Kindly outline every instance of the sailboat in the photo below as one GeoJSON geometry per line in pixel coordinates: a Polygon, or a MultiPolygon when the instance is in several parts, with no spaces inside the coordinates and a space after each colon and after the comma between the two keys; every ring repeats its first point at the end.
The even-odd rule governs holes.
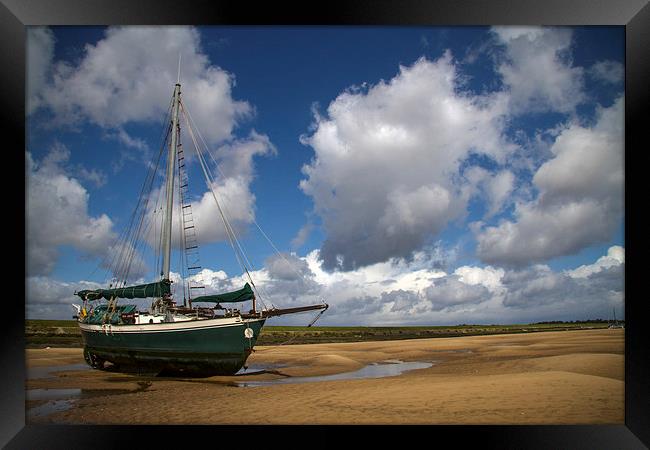
{"type": "Polygon", "coordinates": [[[218,201],[210,168],[197,138],[199,134],[181,96],[180,67],[179,61],[179,75],[163,126],[163,140],[157,162],[150,167],[135,212],[119,246],[113,250],[113,281],[107,289],[86,289],[74,292],[83,303],[74,306],[83,341],[85,361],[93,368],[104,369],[107,362],[118,369],[124,367],[152,370],[157,373],[168,371],[202,375],[232,375],[241,370],[252,352],[266,320],[275,316],[320,310],[318,317],[329,307],[326,303],[289,308],[263,307],[258,306],[259,292],[250,274],[248,260],[226,213],[226,206],[218,201]],[[188,194],[184,152],[181,143],[181,114],[184,119],[206,182],[217,205],[228,239],[249,281],[240,289],[228,292],[194,296],[193,291],[206,287],[193,285],[192,273],[201,267],[192,263],[198,247],[188,194]],[[158,262],[162,262],[158,280],[146,284],[126,285],[138,243],[142,240],[145,219],[151,210],[151,200],[146,194],[151,192],[156,172],[166,152],[165,201],[160,207],[161,227],[158,262]],[[179,252],[184,263],[182,272],[188,276],[181,282],[173,283],[170,274],[172,251],[172,221],[175,215],[178,221],[180,236],[179,252]],[[119,304],[120,299],[151,299],[150,308],[141,310],[134,304],[119,304]],[[241,312],[234,304],[250,302],[250,309],[241,312]],[[177,210],[174,214],[174,189],[178,189],[177,210]],[[181,286],[183,298],[180,305],[181,286]]]}
{"type": "Polygon", "coordinates": [[[613,308],[613,320],[608,327],[608,328],[613,329],[624,328],[624,324],[622,323],[618,323],[620,322],[616,319],[615,308],[613,308]]]}

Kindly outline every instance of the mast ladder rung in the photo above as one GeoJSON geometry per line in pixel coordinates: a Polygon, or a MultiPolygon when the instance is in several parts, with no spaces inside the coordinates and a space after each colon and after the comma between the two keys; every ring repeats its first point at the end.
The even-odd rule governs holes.
{"type": "Polygon", "coordinates": [[[192,228],[194,228],[194,226],[192,225],[188,227],[183,228],[186,230],[192,228]]]}
{"type": "Polygon", "coordinates": [[[203,286],[190,286],[190,289],[205,289],[205,287],[203,286]]]}
{"type": "Polygon", "coordinates": [[[184,209],[192,206],[190,205],[192,204],[189,204],[182,207],[184,209]]]}
{"type": "Polygon", "coordinates": [[[190,270],[197,269],[201,269],[201,266],[192,266],[194,267],[189,267],[186,269],[190,270]]]}
{"type": "Polygon", "coordinates": [[[184,250],[189,250],[194,249],[199,247],[196,245],[193,246],[184,248],[186,249],[184,250]]]}

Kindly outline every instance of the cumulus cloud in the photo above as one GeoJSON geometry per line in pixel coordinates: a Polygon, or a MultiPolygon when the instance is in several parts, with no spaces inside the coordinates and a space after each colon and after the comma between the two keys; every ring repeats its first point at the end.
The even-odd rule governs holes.
{"type": "Polygon", "coordinates": [[[491,30],[497,37],[499,42],[505,46],[505,58],[499,64],[497,69],[510,93],[509,102],[511,113],[541,112],[552,111],[567,113],[573,112],[576,106],[585,100],[583,89],[583,68],[571,66],[570,49],[572,42],[572,31],[566,28],[518,27],[506,26],[504,27],[495,27],[491,30]]]}
{"type": "Polygon", "coordinates": [[[533,312],[539,316],[549,316],[554,313],[559,317],[565,317],[570,316],[587,318],[585,314],[590,318],[608,318],[612,307],[621,307],[624,299],[623,282],[623,265],[612,266],[608,269],[600,272],[596,272],[585,278],[573,277],[566,273],[552,271],[547,265],[536,265],[525,269],[506,273],[502,281],[506,289],[503,305],[507,308],[524,311],[533,312]]]}
{"type": "Polygon", "coordinates": [[[619,98],[612,107],[600,109],[597,122],[590,129],[574,122],[561,132],[550,149],[554,156],[542,165],[533,177],[533,182],[540,194],[534,201],[517,203],[515,210],[515,221],[504,220],[497,226],[486,227],[477,234],[478,247],[477,254],[484,261],[491,264],[522,265],[574,253],[587,246],[606,241],[620,224],[624,206],[623,190],[624,182],[623,151],[623,99],[619,98]]]}
{"type": "Polygon", "coordinates": [[[567,275],[573,278],[586,278],[594,274],[613,267],[622,265],[625,261],[625,251],[623,247],[619,246],[613,246],[608,249],[607,255],[599,258],[595,263],[587,265],[582,265],[574,269],[565,271],[567,275]]]}
{"type": "MultiPolygon", "coordinates": [[[[544,320],[571,320],[609,317],[612,307],[621,308],[624,298],[622,248],[614,247],[593,265],[604,267],[581,277],[571,276],[570,271],[555,271],[544,265],[537,265],[522,269],[511,270],[489,266],[460,266],[452,274],[436,269],[432,254],[420,253],[412,260],[396,259],[345,272],[329,272],[325,270],[316,250],[303,257],[292,256],[291,261],[301,268],[303,278],[273,267],[281,258],[270,259],[263,269],[252,274],[256,283],[263,291],[265,300],[282,307],[316,303],[324,299],[331,307],[323,318],[323,324],[352,325],[491,323],[517,323],[544,320]],[[291,290],[291,283],[300,288],[291,290]],[[305,284],[305,279],[309,281],[309,288],[305,284]]],[[[305,317],[282,318],[295,324],[305,324],[305,317]]],[[[245,281],[242,277],[232,286],[240,286],[245,281]]]]}
{"type": "MultiPolygon", "coordinates": [[[[394,258],[388,261],[345,272],[325,271],[317,249],[302,257],[294,254],[276,255],[267,259],[263,268],[250,272],[259,295],[257,304],[263,307],[288,307],[326,302],[331,306],[319,323],[323,325],[447,325],[463,323],[524,323],[545,320],[577,320],[609,317],[613,308],[621,309],[624,299],[624,248],[615,246],[591,265],[591,270],[580,267],[573,270],[555,271],[544,265],[536,265],[524,269],[510,270],[488,266],[461,265],[452,274],[436,269],[436,252],[418,252],[412,260],[394,258]]],[[[69,304],[76,300],[71,294],[75,290],[100,287],[96,282],[67,283],[43,277],[29,277],[28,282],[28,317],[53,317],[53,311],[68,315],[69,304]]],[[[206,286],[205,293],[221,293],[239,289],[250,279],[244,274],[231,276],[224,272],[206,268],[192,278],[193,284],[206,286]]],[[[274,323],[305,325],[316,313],[306,313],[274,319],[274,323]]],[[[182,292],[180,274],[171,273],[174,294],[179,300],[182,292]]],[[[245,303],[235,307],[247,308],[245,303]]]]}
{"type": "MultiPolygon", "coordinates": [[[[211,63],[201,49],[200,35],[196,29],[189,27],[108,27],[104,37],[95,44],[86,44],[83,56],[78,63],[58,62],[52,67],[52,82],[44,84],[42,78],[35,77],[30,97],[43,99],[38,105],[50,110],[57,124],[77,124],[85,120],[107,129],[117,130],[117,137],[128,145],[142,145],[127,135],[120,126],[130,122],[146,122],[159,123],[168,109],[177,77],[178,58],[181,54],[181,81],[183,98],[190,105],[198,126],[209,143],[215,143],[230,139],[237,122],[253,114],[253,109],[247,102],[234,100],[231,95],[235,81],[233,75],[211,63]]],[[[27,53],[44,54],[53,46],[46,39],[47,31],[31,32],[33,45],[27,53]]],[[[34,73],[42,73],[41,66],[35,65],[34,73]]]]}
{"type": "Polygon", "coordinates": [[[34,161],[30,152],[26,153],[26,172],[27,182],[26,216],[27,268],[30,275],[46,275],[52,271],[57,260],[59,245],[70,245],[85,254],[95,256],[103,255],[114,239],[113,223],[107,215],[91,216],[88,212],[88,193],[78,180],[66,174],[62,166],[69,159],[70,153],[63,145],[57,145],[40,161],[34,161]]]}
{"type": "Polygon", "coordinates": [[[313,277],[313,275],[306,261],[297,257],[295,254],[277,254],[266,259],[265,266],[270,276],[275,279],[290,280],[294,280],[302,278],[306,276],[313,277]]]}
{"type": "Polygon", "coordinates": [[[455,270],[454,275],[458,276],[459,281],[469,285],[481,285],[492,291],[498,290],[502,285],[501,280],[505,273],[504,269],[488,266],[484,267],[462,266],[455,270]]]}
{"type": "Polygon", "coordinates": [[[70,319],[75,311],[71,304],[80,304],[80,298],[74,295],[75,290],[92,289],[103,287],[98,283],[90,281],[69,282],[61,281],[44,276],[30,276],[26,278],[26,317],[31,319],[34,318],[70,319]]]}
{"type": "Polygon", "coordinates": [[[328,269],[338,268],[348,270],[396,257],[405,257],[425,244],[428,238],[437,235],[449,222],[464,215],[470,192],[457,177],[459,164],[471,154],[483,154],[499,163],[515,148],[503,140],[501,131],[506,99],[500,94],[472,97],[459,92],[459,77],[451,55],[448,51],[444,56],[435,61],[421,58],[411,66],[402,66],[394,78],[369,87],[352,88],[341,94],[329,105],[326,117],[316,114],[313,135],[302,137],[302,142],[311,146],[315,152],[315,159],[303,168],[306,178],[300,182],[301,189],[313,199],[316,213],[320,215],[327,237],[321,249],[321,255],[328,269]]]}
{"type": "MultiPolygon", "coordinates": [[[[249,136],[239,139],[233,137],[233,129],[244,119],[253,115],[253,107],[246,102],[232,99],[232,89],[235,83],[233,75],[212,64],[202,50],[199,32],[193,27],[109,27],[98,43],[86,45],[82,57],[76,62],[52,61],[54,37],[48,28],[31,29],[28,45],[32,64],[29,98],[35,99],[33,109],[40,108],[49,112],[52,124],[78,127],[90,122],[102,128],[104,136],[121,142],[126,148],[113,168],[119,169],[124,161],[137,159],[128,150],[148,153],[148,142],[128,134],[125,126],[136,123],[159,123],[168,109],[173,87],[176,82],[178,58],[182,55],[181,76],[183,102],[200,134],[200,144],[209,147],[222,172],[215,171],[215,178],[211,186],[235,231],[241,234],[255,218],[255,198],[250,186],[255,174],[253,160],[254,156],[275,154],[276,150],[266,135],[251,131],[249,136]]],[[[93,221],[94,231],[86,243],[80,244],[79,225],[67,229],[48,237],[45,230],[32,227],[33,238],[30,252],[31,268],[41,273],[51,272],[60,245],[70,244],[94,256],[99,255],[113,235],[111,222],[106,215],[93,221]]],[[[211,192],[207,191],[198,198],[192,198],[194,225],[200,233],[200,244],[226,239],[226,233],[211,192]]],[[[57,210],[62,216],[64,212],[71,222],[84,224],[86,216],[69,210],[72,203],[87,211],[87,193],[74,178],[66,177],[70,185],[78,185],[77,199],[57,210]]],[[[73,170],[76,177],[100,187],[106,184],[107,178],[103,172],[78,166],[73,170]]],[[[35,207],[42,202],[52,205],[40,184],[52,184],[43,176],[30,179],[31,200],[35,207]]],[[[157,247],[156,227],[160,228],[160,210],[154,214],[155,199],[150,203],[149,228],[146,239],[153,248],[157,247]]],[[[175,219],[172,224],[175,247],[179,245],[179,224],[175,219]]],[[[146,266],[139,259],[131,267],[140,276],[146,266]]],[[[65,176],[63,168],[59,167],[57,177],[65,176]]],[[[187,151],[188,160],[193,160],[192,151],[187,151]]],[[[33,217],[35,224],[40,217],[33,217]]],[[[208,164],[214,168],[210,158],[208,164]]]]}
{"type": "MultiPolygon", "coordinates": [[[[243,233],[248,225],[255,220],[255,196],[252,192],[251,185],[255,175],[254,156],[277,154],[277,150],[266,135],[260,134],[253,130],[248,138],[235,140],[218,148],[213,154],[218,165],[215,171],[216,177],[212,188],[230,224],[238,234],[243,233]]],[[[199,235],[202,243],[223,240],[227,238],[224,226],[219,214],[212,192],[208,191],[203,194],[199,200],[192,202],[192,210],[199,235]]]]}
{"type": "Polygon", "coordinates": [[[480,284],[471,284],[463,282],[457,276],[451,275],[437,280],[429,287],[424,292],[426,299],[431,302],[432,310],[437,311],[447,308],[453,307],[470,305],[475,306],[480,303],[486,301],[490,298],[489,292],[485,287],[480,284]]]}
{"type": "MultiPolygon", "coordinates": [[[[203,152],[213,178],[208,190],[196,198],[188,200],[191,206],[192,222],[185,225],[192,227],[200,245],[229,239],[215,200],[215,196],[230,225],[237,235],[241,236],[246,232],[247,228],[255,219],[255,196],[250,188],[255,175],[254,157],[259,156],[276,154],[277,150],[266,135],[252,131],[247,138],[234,140],[219,147],[211,153],[212,159],[207,152],[203,152]]],[[[148,220],[151,224],[145,239],[154,249],[158,244],[162,227],[164,196],[164,186],[153,191],[150,197],[148,220]]],[[[175,177],[175,217],[172,223],[172,245],[176,248],[180,247],[180,218],[178,188],[179,178],[175,177]]],[[[192,186],[209,187],[202,173],[197,177],[191,179],[192,186]]],[[[186,159],[195,157],[192,152],[186,149],[186,159]]]]}

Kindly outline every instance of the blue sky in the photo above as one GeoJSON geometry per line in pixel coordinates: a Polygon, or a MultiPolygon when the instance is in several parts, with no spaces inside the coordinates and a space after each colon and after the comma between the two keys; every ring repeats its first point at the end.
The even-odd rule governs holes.
{"type": "MultiPolygon", "coordinates": [[[[542,320],[570,320],[623,315],[624,229],[623,189],[624,27],[523,28],[513,27],[122,27],[33,27],[28,34],[27,150],[27,317],[68,318],[75,289],[102,285],[111,274],[100,263],[130,217],[146,172],[146,164],[159,148],[162,123],[176,77],[178,52],[182,54],[183,99],[220,166],[232,169],[214,187],[228,205],[267,303],[284,307],[324,300],[332,305],[322,324],[365,325],[528,322],[542,320]],[[280,257],[257,231],[255,220],[284,254],[280,257]]],[[[188,162],[191,194],[201,242],[202,281],[211,292],[241,287],[245,280],[227,243],[195,158],[188,162]]],[[[155,278],[151,262],[134,277],[144,282],[155,278]]],[[[309,322],[302,314],[277,323],[309,322]]]]}

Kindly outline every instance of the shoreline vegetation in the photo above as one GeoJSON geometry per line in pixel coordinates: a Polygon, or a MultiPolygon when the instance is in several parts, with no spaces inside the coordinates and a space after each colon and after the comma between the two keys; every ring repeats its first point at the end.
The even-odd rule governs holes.
{"type": "MultiPolygon", "coordinates": [[[[565,322],[557,321],[526,324],[494,325],[470,325],[464,324],[449,326],[366,327],[362,326],[349,327],[307,326],[265,326],[257,342],[261,346],[288,344],[332,343],[437,338],[542,332],[553,331],[589,330],[608,328],[610,321],[595,319],[596,320],[565,322]]],[[[76,320],[40,320],[32,319],[25,321],[26,348],[65,347],[82,347],[81,335],[76,320]]]]}

